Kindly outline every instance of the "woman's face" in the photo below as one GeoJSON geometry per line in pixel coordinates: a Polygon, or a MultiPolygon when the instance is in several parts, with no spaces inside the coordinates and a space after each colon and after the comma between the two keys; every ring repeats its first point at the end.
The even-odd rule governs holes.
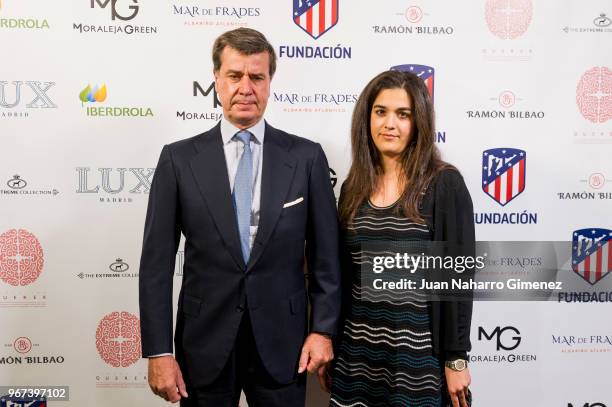
{"type": "Polygon", "coordinates": [[[398,157],[406,148],[410,140],[413,126],[412,103],[406,91],[401,88],[383,89],[377,96],[372,107],[370,119],[370,128],[371,136],[376,147],[381,154],[388,157],[398,157]]]}

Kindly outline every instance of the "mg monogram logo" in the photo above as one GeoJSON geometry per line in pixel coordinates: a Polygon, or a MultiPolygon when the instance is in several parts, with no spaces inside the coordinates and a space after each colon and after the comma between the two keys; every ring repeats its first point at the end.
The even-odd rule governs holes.
{"type": "Polygon", "coordinates": [[[478,334],[478,341],[482,340],[483,335],[487,340],[492,340],[495,335],[496,338],[496,350],[498,351],[502,349],[509,351],[517,348],[521,342],[522,338],[521,339],[520,332],[514,327],[508,326],[501,328],[498,326],[488,335],[483,327],[479,327],[478,334]],[[504,332],[510,330],[517,335],[510,338],[514,343],[508,345],[508,339],[502,340],[502,336],[504,332]]]}
{"type": "MultiPolygon", "coordinates": [[[[131,193],[141,193],[148,194],[151,187],[151,181],[155,168],[102,168],[97,169],[101,175],[101,186],[103,191],[110,194],[118,194],[124,190],[125,184],[126,173],[135,181],[134,186],[128,191],[131,193]],[[113,175],[114,170],[117,175],[113,175]],[[110,181],[113,177],[113,182],[110,181]]],[[[89,186],[88,176],[90,171],[90,167],[79,167],[75,169],[78,172],[79,178],[77,193],[98,193],[100,188],[100,184],[96,184],[93,188],[89,186]]]]}
{"type": "Polygon", "coordinates": [[[222,105],[221,104],[221,103],[219,99],[218,100],[218,95],[214,86],[214,82],[211,83],[209,87],[205,90],[201,87],[201,86],[197,81],[193,81],[193,95],[195,98],[199,94],[205,97],[209,95],[212,90],[213,94],[213,107],[216,108],[222,105]]]}
{"type": "MultiPolygon", "coordinates": [[[[606,407],[606,405],[600,402],[590,403],[586,402],[588,403],[584,403],[582,407],[606,407]]],[[[566,407],[573,407],[575,406],[571,403],[568,403],[568,406],[566,407]]],[[[581,407],[578,405],[576,405],[576,407],[581,407]]]]}
{"type": "MultiPolygon", "coordinates": [[[[30,102],[26,104],[26,108],[58,108],[56,106],[47,94],[50,88],[54,86],[54,82],[25,81],[25,83],[32,92],[34,97],[30,102]]],[[[21,98],[23,81],[15,81],[11,82],[12,86],[6,86],[10,83],[6,81],[0,81],[0,106],[6,108],[12,108],[17,106],[21,102],[21,98]],[[11,96],[9,100],[7,100],[7,95],[12,87],[14,89],[10,92],[11,96]]]]}
{"type": "Polygon", "coordinates": [[[117,4],[118,0],[91,0],[91,8],[95,8],[95,3],[101,8],[106,8],[110,1],[111,4],[112,12],[111,14],[112,20],[118,19],[120,20],[127,21],[135,18],[139,10],[139,6],[137,5],[138,1],[136,0],[130,0],[135,5],[130,5],[127,9],[131,10],[131,14],[127,15],[121,15],[117,10],[117,4]]]}

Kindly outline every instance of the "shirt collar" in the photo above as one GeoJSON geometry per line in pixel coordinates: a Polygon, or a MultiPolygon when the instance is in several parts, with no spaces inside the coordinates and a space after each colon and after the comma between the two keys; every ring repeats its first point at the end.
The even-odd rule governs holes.
{"type": "MultiPolygon", "coordinates": [[[[223,143],[224,145],[229,143],[232,139],[235,134],[241,130],[228,121],[224,116],[220,122],[220,127],[223,143]]],[[[263,144],[265,132],[265,120],[261,119],[255,125],[243,130],[247,130],[255,137],[255,142],[259,144],[263,144]]]]}

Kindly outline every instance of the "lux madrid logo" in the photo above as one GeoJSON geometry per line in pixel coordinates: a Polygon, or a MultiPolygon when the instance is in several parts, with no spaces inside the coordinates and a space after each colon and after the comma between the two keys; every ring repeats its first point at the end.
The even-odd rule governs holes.
{"type": "MultiPolygon", "coordinates": [[[[58,108],[47,94],[50,88],[54,86],[56,82],[25,81],[25,84],[30,88],[34,95],[34,97],[30,102],[26,104],[26,108],[58,108]]],[[[12,102],[7,101],[7,86],[9,82],[5,81],[0,81],[0,106],[6,108],[12,108],[18,105],[21,100],[21,92],[24,81],[11,81],[14,88],[14,97],[12,98],[12,102]]]]}
{"type": "MultiPolygon", "coordinates": [[[[588,403],[584,403],[583,407],[606,407],[606,405],[600,402],[590,403],[586,402],[588,403]]],[[[567,407],[573,407],[575,406],[571,403],[568,403],[567,407]]],[[[576,407],[582,407],[580,406],[580,405],[576,405],[576,407]]]]}
{"type": "Polygon", "coordinates": [[[482,337],[490,341],[495,335],[497,344],[496,345],[496,350],[498,351],[501,349],[508,351],[516,349],[520,344],[522,339],[519,332],[516,328],[511,326],[507,326],[502,328],[498,326],[489,334],[488,334],[483,327],[479,327],[478,334],[478,341],[482,340],[482,337]],[[517,335],[509,338],[515,342],[512,344],[508,344],[507,339],[502,341],[502,335],[508,330],[513,332],[517,335]]]}
{"type": "Polygon", "coordinates": [[[133,12],[128,15],[121,15],[117,10],[117,4],[118,0],[91,0],[91,8],[95,8],[96,3],[100,8],[106,8],[110,1],[112,11],[111,16],[112,20],[118,19],[120,20],[127,21],[135,18],[139,10],[138,0],[130,0],[135,5],[131,5],[127,8],[133,12]]]}
{"type": "MultiPolygon", "coordinates": [[[[116,194],[122,192],[125,186],[126,173],[131,174],[130,178],[137,182],[133,188],[128,191],[131,193],[141,193],[148,194],[151,187],[151,181],[155,168],[98,168],[101,178],[101,185],[103,191],[110,194],[116,194]],[[114,170],[118,175],[118,186],[113,188],[111,185],[111,175],[114,170]]],[[[93,188],[90,187],[88,177],[90,171],[90,167],[76,167],[79,177],[77,193],[99,193],[100,185],[96,184],[93,188]]]]}

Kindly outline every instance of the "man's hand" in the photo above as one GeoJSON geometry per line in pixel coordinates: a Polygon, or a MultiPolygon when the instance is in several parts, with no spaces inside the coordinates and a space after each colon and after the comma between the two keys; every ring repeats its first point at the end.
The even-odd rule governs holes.
{"type": "Polygon", "coordinates": [[[183,397],[188,397],[185,384],[179,366],[173,356],[169,355],[154,357],[149,358],[148,367],[148,382],[150,387],[155,394],[173,403],[177,402],[183,397]]]}
{"type": "Polygon", "coordinates": [[[445,367],[445,373],[449,395],[450,395],[452,404],[453,407],[468,407],[467,400],[468,388],[471,383],[471,377],[468,369],[458,372],[447,367],[445,367]]]}
{"type": "Polygon", "coordinates": [[[334,357],[332,343],[331,339],[321,334],[315,333],[311,333],[306,339],[303,346],[299,362],[298,374],[307,370],[311,373],[314,373],[318,371],[319,367],[331,361],[334,357]]]}

